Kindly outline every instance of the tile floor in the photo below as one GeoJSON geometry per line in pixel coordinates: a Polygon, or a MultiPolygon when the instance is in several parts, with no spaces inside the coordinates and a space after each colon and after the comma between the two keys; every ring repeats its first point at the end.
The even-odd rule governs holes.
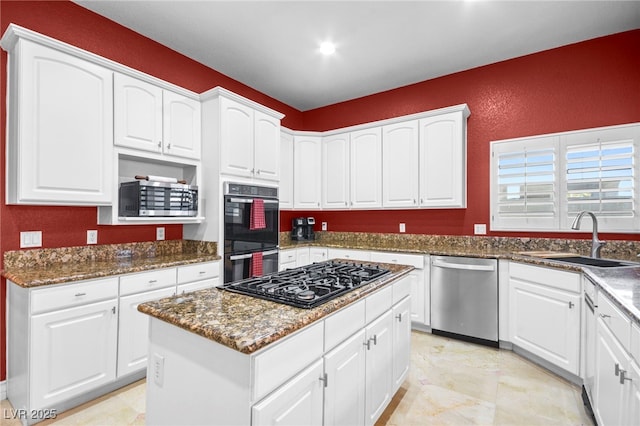
{"type": "MultiPolygon", "coordinates": [[[[412,332],[412,363],[409,377],[376,425],[529,425],[593,425],[591,419],[585,414],[579,388],[509,351],[495,349],[420,332],[412,332]]],[[[59,415],[57,419],[40,423],[40,425],[100,425],[111,426],[144,424],[145,414],[145,382],[142,380],[91,402],[59,415]]],[[[7,420],[10,408],[7,400],[1,402],[2,426],[18,426],[18,421],[7,420]]]]}

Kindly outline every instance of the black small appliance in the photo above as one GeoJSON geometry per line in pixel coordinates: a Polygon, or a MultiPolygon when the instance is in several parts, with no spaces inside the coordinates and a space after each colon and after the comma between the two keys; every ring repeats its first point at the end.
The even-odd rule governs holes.
{"type": "Polygon", "coordinates": [[[292,219],[292,226],[291,239],[297,241],[311,241],[315,239],[314,231],[315,219],[312,217],[300,217],[292,219]]]}

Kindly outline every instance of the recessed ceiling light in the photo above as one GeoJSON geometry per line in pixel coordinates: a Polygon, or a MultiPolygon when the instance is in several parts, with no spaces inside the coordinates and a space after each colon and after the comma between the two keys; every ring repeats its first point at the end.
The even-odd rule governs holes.
{"type": "Polygon", "coordinates": [[[331,42],[322,42],[319,49],[322,54],[326,55],[330,55],[334,53],[336,49],[335,45],[331,42]]]}

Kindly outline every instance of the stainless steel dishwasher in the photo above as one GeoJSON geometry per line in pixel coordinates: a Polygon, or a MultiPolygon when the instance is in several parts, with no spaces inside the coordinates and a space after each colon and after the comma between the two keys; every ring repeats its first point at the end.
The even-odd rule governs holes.
{"type": "Polygon", "coordinates": [[[431,325],[433,334],[440,334],[493,346],[498,346],[498,282],[497,259],[472,258],[445,256],[431,256],[431,325]]]}

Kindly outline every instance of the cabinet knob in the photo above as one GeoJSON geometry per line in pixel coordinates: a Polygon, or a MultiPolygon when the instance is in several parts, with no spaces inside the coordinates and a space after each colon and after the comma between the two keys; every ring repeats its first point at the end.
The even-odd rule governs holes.
{"type": "Polygon", "coordinates": [[[415,198],[413,201],[413,204],[417,204],[417,200],[415,198]]]}

